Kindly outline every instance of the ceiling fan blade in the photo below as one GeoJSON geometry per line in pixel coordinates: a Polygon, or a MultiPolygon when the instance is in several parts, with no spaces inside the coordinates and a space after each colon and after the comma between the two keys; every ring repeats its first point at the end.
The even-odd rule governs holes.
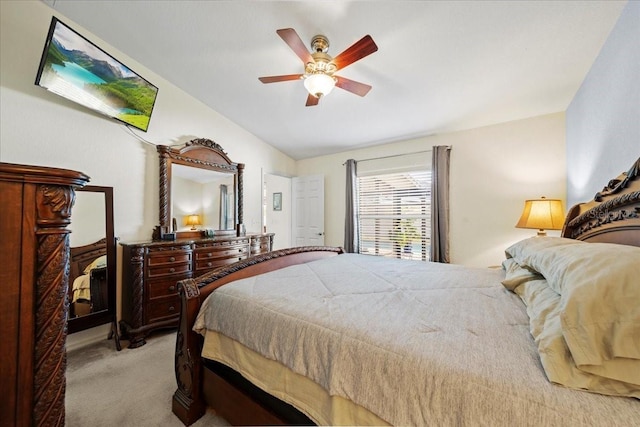
{"type": "Polygon", "coordinates": [[[362,97],[366,95],[370,90],[372,86],[338,76],[334,76],[336,79],[336,87],[346,90],[362,97]]]}
{"type": "Polygon", "coordinates": [[[341,69],[377,51],[378,47],[373,40],[370,35],[367,35],[335,57],[332,62],[336,65],[337,69],[341,69]]]}
{"type": "Polygon", "coordinates": [[[309,62],[314,62],[313,58],[303,42],[295,30],[291,28],[286,28],[284,29],[280,29],[276,31],[278,35],[282,38],[303,62],[305,65],[309,62]]]}
{"type": "Polygon", "coordinates": [[[314,96],[314,95],[309,94],[307,98],[307,100],[305,106],[313,106],[318,105],[320,99],[319,98],[314,96]]]}
{"type": "Polygon", "coordinates": [[[267,84],[268,83],[272,83],[286,81],[298,80],[302,78],[303,74],[293,74],[291,75],[270,76],[264,77],[259,77],[259,80],[263,83],[267,84]]]}

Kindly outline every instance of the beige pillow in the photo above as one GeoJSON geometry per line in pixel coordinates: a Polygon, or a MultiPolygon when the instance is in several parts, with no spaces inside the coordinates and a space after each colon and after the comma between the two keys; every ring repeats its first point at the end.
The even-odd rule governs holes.
{"type": "Polygon", "coordinates": [[[538,273],[522,267],[512,258],[508,258],[502,262],[503,269],[505,270],[505,278],[501,283],[508,289],[515,292],[517,287],[529,281],[540,279],[543,277],[538,273]]]}
{"type": "Polygon", "coordinates": [[[560,316],[562,333],[575,362],[581,370],[605,377],[640,385],[640,247],[600,243],[587,243],[563,238],[537,237],[519,242],[507,249],[507,257],[512,258],[521,266],[540,273],[547,280],[549,287],[560,295],[560,316]]]}
{"type": "Polygon", "coordinates": [[[536,342],[541,363],[548,378],[552,382],[568,387],[602,394],[640,398],[640,386],[591,373],[578,368],[570,352],[563,335],[560,316],[560,295],[550,288],[546,280],[539,275],[533,274],[527,270],[519,267],[513,259],[508,259],[504,262],[510,264],[507,273],[506,288],[514,283],[511,279],[516,279],[518,283],[513,290],[525,303],[530,320],[530,331],[536,342]]]}

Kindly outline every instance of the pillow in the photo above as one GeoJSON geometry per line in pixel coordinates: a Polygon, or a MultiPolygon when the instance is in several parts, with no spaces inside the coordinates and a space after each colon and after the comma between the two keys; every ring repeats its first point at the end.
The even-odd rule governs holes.
{"type": "Polygon", "coordinates": [[[522,267],[512,258],[507,258],[502,264],[503,268],[505,271],[505,278],[501,283],[508,289],[517,293],[516,290],[520,285],[533,280],[541,279],[542,277],[539,273],[522,267]]]}
{"type": "MultiPolygon", "coordinates": [[[[546,280],[540,275],[532,274],[527,270],[517,267],[517,263],[512,259],[507,259],[512,262],[507,273],[507,277],[517,278],[518,283],[513,290],[524,301],[530,320],[530,331],[536,342],[541,363],[549,381],[568,387],[608,395],[632,397],[640,399],[640,386],[634,384],[605,377],[582,370],[577,366],[570,352],[562,332],[560,312],[560,295],[550,288],[546,280]]],[[[624,359],[636,363],[636,371],[640,361],[629,359],[624,359]]],[[[507,280],[506,288],[514,283],[507,280]]]]}
{"type": "Polygon", "coordinates": [[[86,266],[83,272],[85,274],[89,274],[89,272],[93,269],[106,267],[107,263],[107,259],[106,255],[103,255],[93,260],[90,264],[86,266]]]}
{"type": "Polygon", "coordinates": [[[550,288],[560,295],[560,317],[563,336],[575,362],[581,370],[602,376],[640,385],[640,247],[602,243],[587,243],[564,238],[546,237],[534,237],[514,244],[506,250],[507,258],[512,258],[521,266],[540,273],[547,281],[550,288]]]}

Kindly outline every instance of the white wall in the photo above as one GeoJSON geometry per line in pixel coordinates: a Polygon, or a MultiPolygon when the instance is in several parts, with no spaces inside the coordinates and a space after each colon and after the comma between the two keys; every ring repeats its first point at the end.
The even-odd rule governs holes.
{"type": "Polygon", "coordinates": [[[595,193],[603,188],[607,182],[629,168],[640,155],[640,1],[630,1],[625,7],[617,23],[566,112],[567,128],[567,198],[570,205],[592,199],[595,193]]]}
{"type": "Polygon", "coordinates": [[[54,11],[40,1],[0,1],[0,161],[4,162],[57,167],[81,171],[91,177],[90,184],[114,187],[114,232],[123,242],[150,239],[154,226],[158,224],[158,156],[154,144],[172,145],[185,142],[196,137],[211,138],[222,146],[233,161],[245,163],[244,186],[244,217],[247,231],[259,231],[261,226],[261,173],[263,169],[286,175],[294,175],[295,161],[257,138],[125,55],[61,14],[56,12],[57,17],[158,87],[159,91],[148,132],[131,131],[125,126],[34,85],[35,79],[52,15],[54,11]]]}
{"type": "MultiPolygon", "coordinates": [[[[434,137],[433,145],[451,145],[451,180],[450,184],[451,210],[451,252],[452,262],[476,266],[497,265],[504,259],[504,249],[514,242],[536,234],[536,230],[516,229],[515,225],[521,215],[525,199],[544,197],[565,200],[566,196],[565,126],[563,113],[543,116],[434,137]]],[[[559,235],[558,231],[554,232],[549,231],[548,235],[559,235]]]]}
{"type": "MultiPolygon", "coordinates": [[[[364,159],[422,151],[437,145],[451,145],[451,213],[450,217],[451,235],[451,262],[474,266],[498,265],[504,258],[504,249],[512,243],[535,234],[535,230],[522,230],[514,227],[521,213],[525,199],[543,196],[565,200],[565,134],[564,113],[553,114],[460,132],[421,138],[297,161],[299,175],[325,174],[325,244],[340,246],[344,244],[345,169],[343,164],[348,158],[364,159]]],[[[548,235],[559,235],[557,231],[548,235]]]]}

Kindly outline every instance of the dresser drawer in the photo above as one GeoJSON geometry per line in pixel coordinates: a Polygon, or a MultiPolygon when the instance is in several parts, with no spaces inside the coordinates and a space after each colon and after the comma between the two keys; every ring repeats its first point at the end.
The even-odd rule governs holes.
{"type": "Polygon", "coordinates": [[[245,254],[249,251],[249,245],[237,245],[232,247],[218,248],[209,248],[197,249],[195,254],[196,262],[206,260],[218,258],[223,258],[245,254]]]}
{"type": "Polygon", "coordinates": [[[251,250],[252,254],[259,253],[267,252],[270,251],[270,242],[268,238],[264,239],[257,239],[252,241],[251,250]]]}
{"type": "MultiPolygon", "coordinates": [[[[151,280],[147,281],[147,289],[146,296],[147,300],[170,296],[174,296],[174,297],[178,295],[177,282],[183,279],[172,279],[168,280],[151,280]]],[[[187,275],[185,278],[191,277],[191,275],[187,275]]]]}
{"type": "Polygon", "coordinates": [[[267,245],[255,246],[252,247],[251,253],[252,255],[256,255],[266,253],[270,251],[270,247],[267,243],[267,245]]]}
{"type": "Polygon", "coordinates": [[[219,249],[223,249],[235,246],[249,245],[250,238],[246,237],[233,237],[235,238],[224,241],[197,242],[194,249],[198,250],[206,248],[219,249]]]}
{"type": "Polygon", "coordinates": [[[201,274],[204,272],[220,266],[231,264],[235,262],[247,259],[249,255],[247,251],[243,253],[234,255],[221,258],[211,259],[207,259],[199,261],[196,261],[196,274],[201,274]]]}
{"type": "Polygon", "coordinates": [[[182,276],[186,277],[186,274],[191,271],[191,267],[190,263],[177,264],[173,263],[175,264],[161,265],[147,268],[147,278],[153,278],[171,276],[175,276],[178,278],[182,276]]]}
{"type": "Polygon", "coordinates": [[[171,264],[178,263],[190,263],[192,255],[191,251],[181,251],[179,252],[166,252],[150,253],[147,259],[147,265],[150,267],[161,265],[171,264]]]}
{"type": "Polygon", "coordinates": [[[178,316],[180,312],[180,301],[178,297],[168,297],[148,302],[145,312],[146,321],[148,324],[178,316]]]}

